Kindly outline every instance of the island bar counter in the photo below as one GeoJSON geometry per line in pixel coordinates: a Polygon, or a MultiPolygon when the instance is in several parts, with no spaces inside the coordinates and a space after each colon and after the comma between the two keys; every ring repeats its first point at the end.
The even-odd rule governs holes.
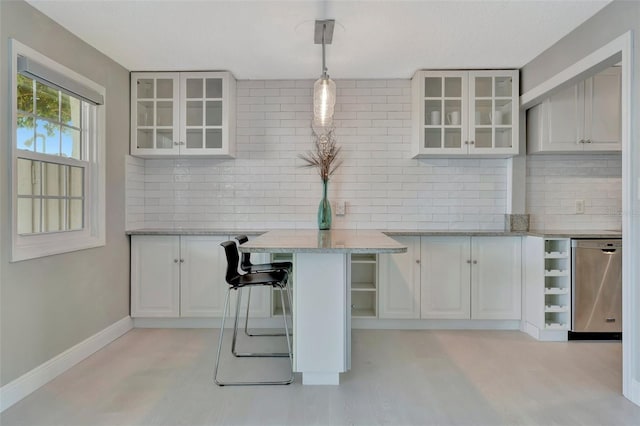
{"type": "Polygon", "coordinates": [[[351,359],[350,259],[351,253],[402,253],[408,251],[406,247],[380,232],[369,230],[272,230],[240,246],[240,252],[292,253],[294,258],[293,331],[294,371],[302,373],[302,380],[304,385],[339,385],[339,373],[349,371],[351,359]]]}

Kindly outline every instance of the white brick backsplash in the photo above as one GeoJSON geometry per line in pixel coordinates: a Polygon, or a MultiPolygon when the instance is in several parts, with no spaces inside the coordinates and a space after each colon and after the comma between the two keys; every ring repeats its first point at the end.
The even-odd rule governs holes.
{"type": "MultiPolygon", "coordinates": [[[[142,159],[127,157],[127,229],[146,227],[212,227],[251,230],[274,228],[315,228],[317,207],[321,196],[321,183],[316,170],[303,167],[298,155],[312,149],[311,129],[313,80],[237,81],[237,134],[235,159],[142,159]]],[[[421,229],[444,230],[476,229],[503,230],[506,205],[507,159],[411,159],[411,113],[410,80],[402,80],[336,80],[338,90],[335,118],[337,142],[342,148],[343,164],[329,182],[329,197],[332,202],[345,201],[347,208],[346,216],[334,216],[334,227],[364,229],[421,229]]],[[[608,208],[604,201],[585,197],[587,210],[608,208]]],[[[534,189],[531,198],[543,204],[549,201],[544,190],[534,189]]],[[[553,165],[554,176],[562,177],[563,165],[553,165]]],[[[539,174],[534,166],[532,178],[546,179],[548,174],[539,174]]],[[[605,182],[600,190],[610,196],[611,187],[605,182]]],[[[619,162],[605,165],[612,170],[619,162]]],[[[586,179],[593,174],[580,175],[586,179]]]]}
{"type": "Polygon", "coordinates": [[[526,210],[530,215],[530,228],[541,230],[594,230],[621,229],[622,184],[621,173],[621,156],[617,154],[582,155],[527,156],[526,210]],[[585,200],[585,214],[575,214],[575,200],[585,200]]]}

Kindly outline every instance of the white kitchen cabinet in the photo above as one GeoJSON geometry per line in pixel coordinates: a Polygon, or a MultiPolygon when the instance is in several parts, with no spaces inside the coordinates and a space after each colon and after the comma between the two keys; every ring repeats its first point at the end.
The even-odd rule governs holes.
{"type": "Polygon", "coordinates": [[[150,158],[159,157],[233,157],[235,153],[235,108],[236,86],[235,80],[230,72],[133,72],[131,76],[131,155],[150,158]]]}
{"type": "Polygon", "coordinates": [[[521,319],[521,237],[471,237],[471,319],[521,319]]]}
{"type": "Polygon", "coordinates": [[[378,314],[377,312],[378,282],[378,256],[374,253],[353,253],[350,257],[351,296],[351,313],[352,317],[368,318],[376,318],[378,314]]]}
{"type": "Polygon", "coordinates": [[[470,237],[421,237],[421,317],[425,319],[469,319],[471,303],[470,292],[470,271],[471,265],[468,261],[470,257],[470,237]]]}
{"type": "Polygon", "coordinates": [[[131,236],[131,317],[180,317],[180,250],[178,237],[172,236],[131,236]]]}
{"type": "Polygon", "coordinates": [[[526,302],[525,317],[525,331],[537,339],[566,341],[571,322],[571,255],[570,238],[548,238],[529,236],[525,238],[525,255],[524,260],[525,274],[525,298],[526,302]]]}
{"type": "MultiPolygon", "coordinates": [[[[221,317],[224,309],[224,300],[228,285],[225,280],[226,266],[226,257],[220,243],[229,239],[227,236],[183,236],[133,235],[131,239],[131,313],[132,317],[162,317],[166,318],[185,317],[221,317]]],[[[252,290],[251,299],[251,317],[270,317],[270,288],[257,288],[252,290]]],[[[234,315],[235,310],[236,292],[232,292],[230,315],[234,315]]],[[[247,297],[245,294],[240,312],[245,313],[247,297]]],[[[264,257],[251,259],[256,262],[264,263],[264,257]]]]}
{"type": "Polygon", "coordinates": [[[407,246],[407,252],[395,254],[380,254],[378,271],[379,279],[379,319],[415,319],[420,318],[420,237],[407,236],[391,237],[402,244],[407,246]]]}
{"type": "Polygon", "coordinates": [[[575,85],[559,91],[527,111],[527,149],[529,154],[551,152],[561,153],[582,152],[614,152],[621,151],[621,75],[619,67],[611,67],[575,85]]]}
{"type": "Polygon", "coordinates": [[[417,71],[412,80],[413,146],[413,157],[432,156],[510,157],[518,154],[518,115],[519,75],[517,70],[490,70],[486,71],[417,71]]]}
{"type": "Polygon", "coordinates": [[[421,245],[421,317],[432,319],[498,319],[502,320],[521,319],[521,239],[517,237],[423,237],[421,245]]]}

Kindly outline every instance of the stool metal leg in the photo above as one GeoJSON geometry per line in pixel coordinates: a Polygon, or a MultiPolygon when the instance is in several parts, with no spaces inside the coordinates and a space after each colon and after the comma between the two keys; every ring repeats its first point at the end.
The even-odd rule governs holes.
{"type": "MultiPolygon", "coordinates": [[[[285,331],[287,338],[287,345],[289,350],[288,354],[291,368],[291,374],[289,378],[285,380],[279,381],[249,382],[223,382],[219,380],[217,376],[219,367],[221,350],[222,347],[225,321],[229,308],[230,301],[229,298],[231,288],[229,288],[226,295],[224,313],[222,321],[216,359],[216,363],[214,369],[214,382],[220,386],[239,386],[262,385],[287,385],[293,382],[294,377],[293,368],[293,359],[291,350],[292,348],[289,336],[288,325],[286,317],[286,312],[283,308],[283,317],[285,324],[285,331]]],[[[284,297],[282,294],[282,289],[280,288],[281,301],[284,303],[284,297]]],[[[236,311],[236,327],[237,325],[237,321],[238,311],[236,311]]],[[[240,298],[240,294],[238,294],[238,298],[240,298]]],[[[235,329],[237,333],[237,326],[235,329]]]]}
{"type": "MultiPolygon", "coordinates": [[[[238,297],[236,303],[236,311],[234,323],[234,328],[232,342],[232,354],[237,357],[285,357],[289,356],[289,353],[281,352],[238,352],[236,349],[238,326],[238,319],[240,310],[241,302],[242,289],[238,289],[238,297]]],[[[279,336],[275,334],[270,335],[266,334],[260,336],[279,336]]],[[[248,317],[248,310],[247,312],[247,319],[248,317]]],[[[249,292],[251,289],[249,286],[249,292]]],[[[279,334],[281,336],[285,334],[279,334]]],[[[283,311],[284,313],[284,306],[283,311]]]]}
{"type": "MultiPolygon", "coordinates": [[[[265,336],[284,336],[284,333],[263,333],[249,332],[248,328],[249,318],[249,312],[251,296],[251,287],[248,290],[248,297],[246,313],[245,317],[244,334],[250,337],[265,336]]],[[[292,302],[291,296],[290,289],[289,285],[287,285],[287,294],[289,303],[290,311],[292,306],[291,302],[292,302]]]]}

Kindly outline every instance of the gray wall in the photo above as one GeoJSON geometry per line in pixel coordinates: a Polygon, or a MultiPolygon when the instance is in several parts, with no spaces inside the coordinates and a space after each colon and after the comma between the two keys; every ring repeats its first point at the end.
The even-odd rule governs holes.
{"type": "Polygon", "coordinates": [[[0,142],[3,146],[0,150],[0,234],[1,238],[0,259],[0,385],[4,385],[129,314],[129,245],[125,232],[125,181],[124,158],[128,151],[129,108],[128,93],[129,76],[128,71],[76,37],[23,1],[0,1],[0,100],[0,142]],[[10,162],[10,115],[8,97],[9,82],[8,65],[8,38],[13,38],[106,87],[106,167],[106,246],[97,248],[10,264],[10,183],[8,177],[10,162]]]}
{"type": "MultiPolygon", "coordinates": [[[[632,128],[630,149],[623,153],[624,157],[632,159],[630,187],[633,194],[639,194],[640,176],[640,121],[638,114],[640,110],[640,2],[615,0],[564,38],[523,67],[521,71],[521,92],[525,93],[536,86],[629,30],[633,30],[633,55],[634,61],[632,69],[631,106],[632,128]]],[[[636,308],[636,315],[631,321],[634,325],[633,335],[626,339],[627,344],[635,344],[636,351],[631,369],[635,381],[640,381],[640,357],[637,350],[640,346],[640,287],[640,266],[636,261],[631,266],[631,284],[634,288],[631,302],[636,308]]],[[[640,252],[640,199],[634,197],[623,214],[630,216],[630,225],[631,241],[625,242],[627,249],[631,249],[631,259],[637,259],[640,252]]]]}

